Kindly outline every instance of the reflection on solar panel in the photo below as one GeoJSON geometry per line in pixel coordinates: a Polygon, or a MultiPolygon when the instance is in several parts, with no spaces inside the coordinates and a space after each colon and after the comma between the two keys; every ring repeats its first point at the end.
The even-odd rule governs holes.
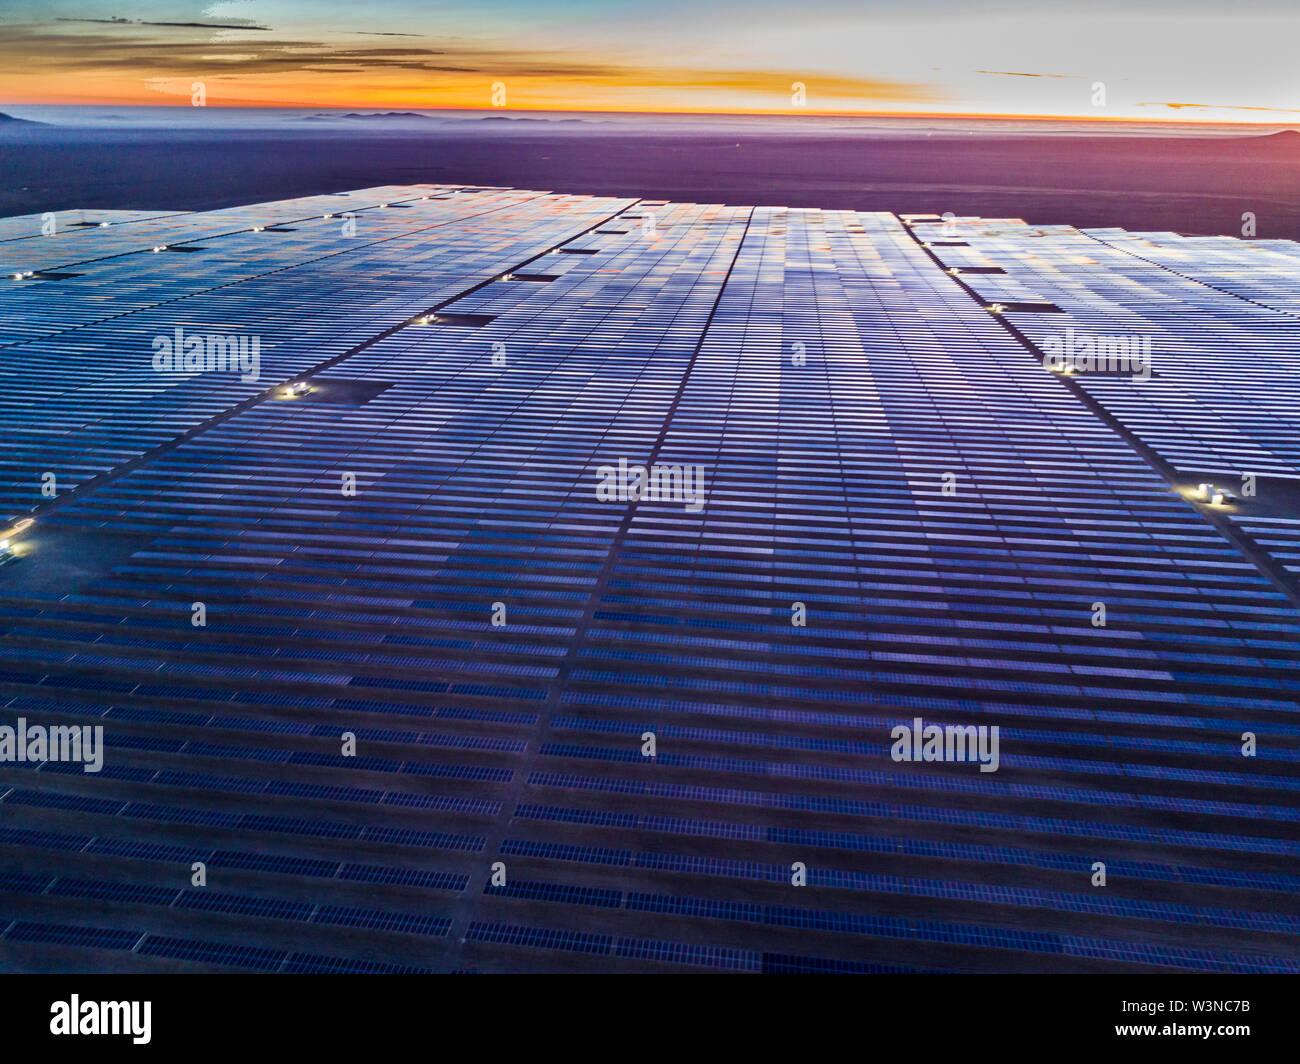
{"type": "Polygon", "coordinates": [[[13,530],[0,558],[0,725],[103,727],[102,768],[43,752],[0,760],[0,966],[11,970],[512,971],[1300,971],[1300,556],[1299,255],[1294,245],[832,211],[666,203],[443,185],[380,188],[202,213],[60,212],[52,236],[37,217],[1,221],[0,515],[13,530]],[[897,736],[917,721],[948,730],[947,754],[903,759],[897,736]]]}

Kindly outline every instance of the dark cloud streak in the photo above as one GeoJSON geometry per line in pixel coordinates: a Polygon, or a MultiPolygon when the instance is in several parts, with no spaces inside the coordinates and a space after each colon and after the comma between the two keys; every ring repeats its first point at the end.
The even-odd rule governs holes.
{"type": "Polygon", "coordinates": [[[1034,78],[1051,78],[1081,80],[1083,76],[1077,75],[1052,74],[1021,72],[995,71],[985,70],[976,70],[975,72],[979,74],[1001,76],[1023,77],[1034,78]]]}
{"type": "Polygon", "coordinates": [[[102,24],[121,26],[148,26],[182,28],[200,28],[234,30],[270,31],[271,27],[256,25],[251,23],[239,24],[215,24],[196,22],[178,22],[114,19],[74,18],[59,17],[55,21],[65,23],[79,23],[102,24]]]}

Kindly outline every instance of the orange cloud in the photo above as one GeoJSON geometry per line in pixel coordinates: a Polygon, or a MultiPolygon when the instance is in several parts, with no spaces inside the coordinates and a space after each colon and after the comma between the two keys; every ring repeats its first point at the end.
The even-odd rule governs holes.
{"type": "Polygon", "coordinates": [[[1268,112],[1283,114],[1300,114],[1300,110],[1252,106],[1226,105],[1210,105],[1194,103],[1174,102],[1147,102],[1138,102],[1135,106],[1144,107],[1164,107],[1172,109],[1201,109],[1268,112]]]}
{"type": "Polygon", "coordinates": [[[787,110],[794,83],[805,83],[810,109],[857,109],[860,104],[934,104],[943,99],[930,85],[882,78],[810,75],[779,70],[719,69],[591,60],[586,56],[471,46],[458,42],[429,47],[407,44],[357,46],[223,33],[219,38],[200,40],[173,31],[162,44],[151,24],[114,22],[104,30],[27,25],[9,27],[0,42],[0,96],[18,102],[128,102],[157,104],[171,97],[188,101],[194,80],[206,82],[209,105],[364,106],[396,104],[430,108],[489,107],[492,83],[505,82],[511,107],[522,109],[669,110],[787,110]],[[39,71],[31,69],[31,55],[43,57],[39,71]]]}

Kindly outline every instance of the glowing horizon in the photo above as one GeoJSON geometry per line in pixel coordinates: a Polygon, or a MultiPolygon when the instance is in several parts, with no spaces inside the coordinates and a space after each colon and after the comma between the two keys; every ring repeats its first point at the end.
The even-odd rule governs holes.
{"type": "Polygon", "coordinates": [[[1290,125],[1300,121],[1300,98],[1285,76],[1298,21],[1282,0],[1244,0],[1227,13],[1195,0],[1096,0],[1081,12],[1044,11],[1027,0],[1007,0],[991,15],[948,0],[915,0],[903,6],[871,0],[809,0],[795,8],[768,0],[659,0],[649,9],[621,0],[573,0],[561,5],[515,0],[387,1],[360,15],[345,0],[144,0],[123,20],[102,0],[14,0],[0,23],[0,101],[7,105],[189,106],[194,81],[203,82],[208,107],[382,110],[492,110],[495,90],[505,87],[505,111],[634,114],[1027,119],[1175,124],[1290,125]]]}

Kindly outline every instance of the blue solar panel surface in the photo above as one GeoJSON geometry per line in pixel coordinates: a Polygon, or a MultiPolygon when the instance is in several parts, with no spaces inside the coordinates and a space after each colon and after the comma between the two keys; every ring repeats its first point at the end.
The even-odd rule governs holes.
{"type": "Polygon", "coordinates": [[[807,209],[674,203],[423,184],[185,214],[62,212],[50,237],[35,216],[0,221],[1,508],[9,524],[30,516],[0,571],[0,725],[103,727],[103,768],[49,758],[0,760],[0,967],[25,971],[1300,971],[1300,507],[1296,506],[1300,255],[1292,245],[807,209]],[[1042,359],[1063,332],[1149,339],[1151,374],[1049,372],[1042,359]],[[999,732],[997,766],[891,757],[894,729],[916,722],[999,732]],[[230,365],[158,370],[156,339],[183,335],[258,338],[257,379],[230,365]],[[611,497],[599,487],[619,467],[672,470],[671,491],[611,497]],[[1233,488],[1222,504],[1196,498],[1199,480],[1233,488]]]}

